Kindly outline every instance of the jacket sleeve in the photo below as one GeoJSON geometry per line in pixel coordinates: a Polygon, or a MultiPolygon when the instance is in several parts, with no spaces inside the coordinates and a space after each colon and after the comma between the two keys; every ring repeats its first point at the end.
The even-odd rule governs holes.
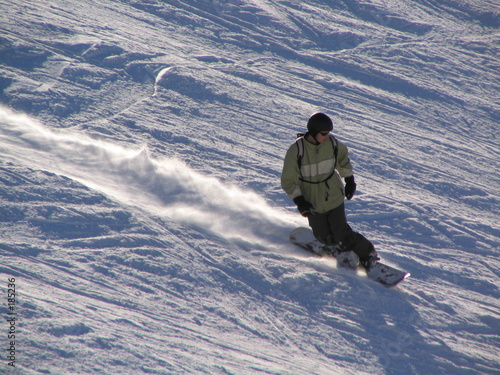
{"type": "Polygon", "coordinates": [[[348,155],[348,148],[343,143],[339,142],[338,143],[338,153],[337,157],[338,159],[337,163],[336,168],[342,178],[353,176],[354,172],[353,173],[353,168],[348,155]]]}
{"type": "Polygon", "coordinates": [[[285,157],[282,171],[281,180],[281,187],[291,200],[303,194],[302,193],[300,187],[300,176],[297,158],[298,158],[298,149],[296,144],[292,144],[288,150],[285,157]]]}

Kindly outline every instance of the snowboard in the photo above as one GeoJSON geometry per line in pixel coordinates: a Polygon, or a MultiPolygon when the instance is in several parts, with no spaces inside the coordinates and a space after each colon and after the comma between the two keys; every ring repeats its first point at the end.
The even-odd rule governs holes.
{"type": "MultiPolygon", "coordinates": [[[[289,238],[292,243],[312,253],[321,257],[326,256],[331,256],[336,258],[338,267],[345,268],[353,267],[352,262],[353,256],[357,258],[357,256],[352,251],[337,253],[335,256],[331,253],[326,253],[324,250],[324,246],[315,238],[311,229],[304,227],[300,227],[293,230],[290,234],[289,238]]],[[[411,275],[410,273],[403,271],[397,269],[381,262],[374,264],[367,273],[363,267],[359,267],[366,272],[367,277],[387,287],[394,287],[411,275]]]]}

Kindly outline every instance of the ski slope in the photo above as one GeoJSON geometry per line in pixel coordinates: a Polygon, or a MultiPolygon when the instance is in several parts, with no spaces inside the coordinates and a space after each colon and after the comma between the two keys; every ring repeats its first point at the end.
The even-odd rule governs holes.
{"type": "Polygon", "coordinates": [[[304,374],[500,374],[499,214],[500,188],[499,6],[495,1],[429,0],[305,1],[292,0],[80,1],[0,1],[0,286],[0,315],[5,319],[0,337],[1,348],[15,348],[11,359],[5,349],[0,357],[0,373],[22,375],[47,374],[304,374]],[[303,132],[309,115],[319,110],[328,113],[334,121],[334,135],[348,146],[359,190],[352,201],[345,202],[351,225],[373,241],[384,262],[411,273],[411,277],[394,289],[387,289],[362,276],[336,269],[334,262],[313,257],[288,244],[288,234],[294,227],[308,225],[279,187],[282,158],[298,132],[303,132]],[[15,278],[15,302],[10,304],[6,294],[15,278]]]}

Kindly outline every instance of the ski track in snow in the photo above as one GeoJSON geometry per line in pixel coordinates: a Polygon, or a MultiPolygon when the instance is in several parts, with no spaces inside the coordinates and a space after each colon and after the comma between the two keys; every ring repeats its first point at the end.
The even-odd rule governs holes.
{"type": "MultiPolygon", "coordinates": [[[[16,367],[2,354],[0,373],[26,375],[47,374],[498,374],[500,341],[499,274],[500,227],[498,213],[500,193],[498,9],[494,1],[348,1],[344,2],[251,0],[233,1],[136,2],[0,1],[0,280],[4,291],[9,278],[16,277],[16,367]],[[374,242],[384,261],[411,272],[412,276],[395,289],[386,289],[362,276],[335,269],[334,262],[309,256],[287,243],[289,230],[305,223],[279,187],[282,159],[295,134],[303,131],[309,114],[319,110],[333,115],[335,135],[349,146],[359,189],[354,199],[346,203],[349,222],[374,242]]],[[[6,320],[9,312],[5,292],[0,311],[6,320]]],[[[3,348],[8,344],[6,332],[0,339],[3,348]]]]}

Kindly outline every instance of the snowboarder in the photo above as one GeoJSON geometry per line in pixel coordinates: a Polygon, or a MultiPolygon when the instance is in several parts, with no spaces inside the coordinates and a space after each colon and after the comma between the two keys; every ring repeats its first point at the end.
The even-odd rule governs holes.
{"type": "Polygon", "coordinates": [[[285,156],[281,179],[281,187],[293,201],[296,205],[301,215],[308,218],[309,224],[316,238],[328,249],[340,251],[353,251],[359,258],[360,264],[368,269],[379,259],[372,243],[359,233],[352,230],[346,219],[345,212],[344,198],[353,199],[356,189],[352,166],[348,156],[348,148],[330,133],[333,129],[333,123],[329,116],[323,113],[315,113],[309,119],[307,125],[307,133],[298,137],[295,143],[291,145],[285,156]],[[341,179],[345,179],[345,186],[341,179]]]}

